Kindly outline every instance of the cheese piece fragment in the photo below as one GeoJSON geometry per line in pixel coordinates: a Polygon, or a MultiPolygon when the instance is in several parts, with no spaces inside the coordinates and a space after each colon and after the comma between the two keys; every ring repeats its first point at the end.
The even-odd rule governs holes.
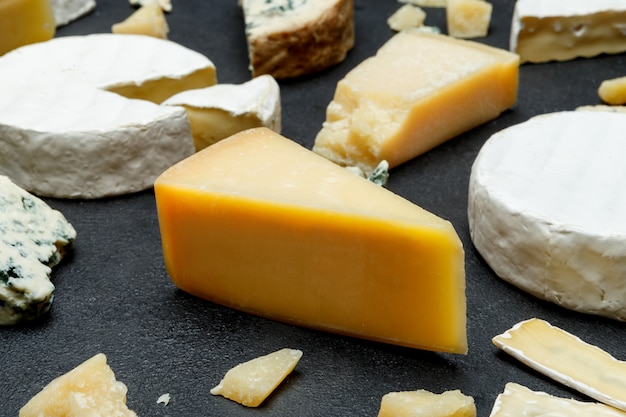
{"type": "Polygon", "coordinates": [[[285,348],[278,351],[239,364],[228,371],[218,385],[209,391],[214,395],[220,395],[248,407],[258,407],[294,369],[302,356],[301,350],[285,348]]]}
{"type": "Polygon", "coordinates": [[[401,3],[411,4],[415,6],[424,7],[426,7],[445,8],[447,4],[447,0],[397,0],[401,3]]]}
{"type": "Polygon", "coordinates": [[[173,96],[161,104],[166,105],[181,106],[185,108],[190,122],[196,150],[200,150],[220,140],[246,129],[264,126],[280,134],[282,126],[280,88],[275,79],[269,75],[261,75],[247,82],[240,84],[219,84],[201,89],[187,90],[173,96]]]}
{"type": "Polygon", "coordinates": [[[89,13],[95,9],[96,5],[96,0],[50,0],[52,7],[57,28],[58,27],[63,26],[89,13]]]}
{"type": "Polygon", "coordinates": [[[53,380],[21,408],[18,417],[74,417],[97,416],[137,417],[136,413],[128,409],[126,405],[126,398],[127,388],[124,383],[116,380],[113,372],[107,363],[106,355],[100,353],[89,359],[67,373],[53,380]]]}
{"type": "Polygon", "coordinates": [[[563,384],[610,406],[626,411],[626,362],[617,359],[598,347],[587,343],[575,336],[540,319],[534,318],[519,323],[504,333],[493,338],[493,343],[499,348],[533,369],[563,384]]]}
{"type": "Polygon", "coordinates": [[[544,392],[533,391],[521,385],[514,383],[507,383],[504,392],[498,395],[489,417],[534,417],[557,416],[582,417],[626,417],[626,413],[612,407],[599,403],[578,401],[573,399],[556,397],[544,392]]]}
{"type": "Polygon", "coordinates": [[[601,99],[606,103],[613,105],[621,105],[626,104],[626,76],[620,77],[603,81],[600,86],[598,90],[598,94],[601,99]]]}
{"type": "Polygon", "coordinates": [[[171,278],[178,287],[201,298],[273,319],[348,335],[406,346],[446,352],[463,353],[467,352],[464,256],[462,245],[452,225],[395,194],[324,159],[292,141],[266,128],[256,128],[242,132],[208,147],[170,168],[154,182],[165,263],[171,278]]]}
{"type": "Polygon", "coordinates": [[[253,77],[263,74],[269,74],[278,79],[292,78],[319,71],[342,62],[354,43],[353,0],[242,0],[250,65],[253,77]]]}
{"type": "Polygon", "coordinates": [[[588,58],[604,53],[613,54],[626,51],[626,6],[622,0],[571,0],[566,2],[559,0],[517,0],[512,19],[510,39],[510,50],[519,54],[522,63],[526,62],[537,63],[572,60],[579,57],[588,58]]]}
{"type": "Polygon", "coordinates": [[[49,40],[56,34],[56,25],[53,10],[49,0],[5,0],[0,3],[0,56],[16,48],[30,44],[49,40]]]}
{"type": "Polygon", "coordinates": [[[571,111],[542,115],[500,131],[486,141],[474,162],[469,180],[468,217],[471,238],[477,250],[498,276],[535,296],[572,310],[626,320],[626,217],[626,196],[619,189],[609,186],[626,181],[626,166],[616,155],[626,154],[626,143],[623,139],[626,123],[623,114],[597,111],[571,111]]]}
{"type": "Polygon", "coordinates": [[[126,19],[119,23],[114,24],[111,29],[112,33],[121,34],[134,34],[150,36],[162,39],[167,39],[169,29],[162,7],[156,3],[149,3],[139,8],[126,19]]]}
{"type": "Polygon", "coordinates": [[[493,7],[492,4],[484,0],[447,0],[446,15],[448,34],[453,37],[470,39],[483,37],[487,36],[493,7]]]}
{"type": "Polygon", "coordinates": [[[419,390],[415,391],[394,392],[384,395],[382,399],[378,417],[476,417],[476,408],[472,397],[464,395],[458,390],[447,391],[440,394],[436,394],[425,390],[419,390]]]}
{"type": "Polygon", "coordinates": [[[388,18],[387,22],[391,29],[396,31],[400,31],[411,28],[415,28],[423,26],[426,16],[425,11],[419,7],[408,4],[404,4],[388,18]]]}
{"type": "Polygon", "coordinates": [[[406,30],[397,34],[382,47],[375,56],[364,61],[346,75],[337,85],[334,97],[327,109],[326,120],[316,138],[313,151],[340,165],[357,166],[370,173],[382,160],[387,160],[392,168],[470,129],[496,117],[515,103],[518,83],[518,57],[510,52],[473,42],[417,30],[406,30]]]}

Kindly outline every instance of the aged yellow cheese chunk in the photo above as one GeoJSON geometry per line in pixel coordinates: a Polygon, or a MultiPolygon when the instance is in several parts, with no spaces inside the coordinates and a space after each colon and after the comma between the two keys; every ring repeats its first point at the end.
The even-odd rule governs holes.
{"type": "Polygon", "coordinates": [[[497,347],[539,372],[563,384],[579,391],[601,402],[626,411],[626,362],[618,360],[598,347],[588,344],[577,337],[540,319],[533,318],[519,323],[506,332],[493,338],[493,342],[497,347]]]}
{"type": "Polygon", "coordinates": [[[74,417],[97,416],[136,417],[136,413],[128,409],[126,405],[126,399],[127,387],[121,382],[116,380],[113,372],[107,363],[106,356],[101,353],[94,356],[67,373],[53,380],[40,392],[33,397],[19,412],[19,417],[74,417]]]}
{"type": "Polygon", "coordinates": [[[358,166],[368,173],[383,160],[387,160],[392,168],[470,129],[496,117],[515,103],[517,94],[519,62],[517,55],[475,42],[411,29],[396,34],[382,47],[375,56],[364,61],[346,75],[337,85],[334,97],[327,109],[326,120],[316,138],[313,150],[336,163],[348,166],[358,166]]]}
{"type": "Polygon", "coordinates": [[[228,371],[218,385],[209,392],[214,395],[219,395],[249,407],[258,407],[294,369],[302,356],[301,350],[285,348],[278,351],[239,364],[228,371]]]}
{"type": "Polygon", "coordinates": [[[415,391],[394,392],[384,395],[382,399],[378,417],[476,417],[476,408],[473,398],[465,395],[458,390],[447,391],[440,394],[436,394],[425,390],[419,390],[415,391]]]}
{"type": "Polygon", "coordinates": [[[598,90],[598,94],[601,99],[606,103],[613,105],[621,105],[626,104],[626,76],[616,78],[603,81],[600,86],[598,90]]]}
{"type": "Polygon", "coordinates": [[[483,37],[487,36],[493,7],[492,4],[484,0],[447,0],[446,15],[448,34],[453,37],[469,39],[483,37]]]}
{"type": "Polygon", "coordinates": [[[169,32],[169,28],[162,8],[157,2],[145,4],[139,8],[126,19],[119,23],[114,24],[111,29],[112,33],[121,34],[136,34],[157,37],[157,38],[166,39],[169,32]]]}
{"type": "Polygon", "coordinates": [[[29,44],[48,40],[52,38],[57,30],[52,7],[49,0],[2,0],[0,3],[0,55],[21,46],[29,44]]]}
{"type": "Polygon", "coordinates": [[[181,289],[211,301],[274,319],[339,333],[406,346],[463,354],[467,351],[464,253],[460,239],[451,224],[393,193],[322,158],[292,141],[266,128],[255,128],[237,134],[206,148],[167,170],[154,182],[165,264],[173,282],[181,289]]]}

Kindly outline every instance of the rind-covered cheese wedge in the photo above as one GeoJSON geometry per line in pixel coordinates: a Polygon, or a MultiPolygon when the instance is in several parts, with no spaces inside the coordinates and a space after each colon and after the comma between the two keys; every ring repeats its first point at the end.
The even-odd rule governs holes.
{"type": "Polygon", "coordinates": [[[16,48],[30,44],[49,40],[55,35],[56,29],[55,17],[49,0],[9,0],[0,2],[0,56],[16,48]]]}
{"type": "Polygon", "coordinates": [[[623,114],[600,111],[572,111],[542,115],[500,131],[487,140],[474,162],[469,180],[468,213],[470,235],[477,250],[498,276],[535,296],[573,310],[626,320],[626,196],[620,188],[626,177],[626,165],[618,156],[626,153],[626,141],[622,140],[626,127],[626,119],[623,114]]]}
{"type": "Polygon", "coordinates": [[[534,318],[519,323],[504,333],[494,337],[492,341],[499,348],[533,369],[563,384],[610,406],[626,411],[626,362],[619,360],[600,348],[585,342],[579,338],[543,320],[534,318]]]}
{"type": "Polygon", "coordinates": [[[452,225],[395,194],[324,159],[292,141],[266,128],[258,128],[245,131],[210,146],[168,169],[154,182],[165,264],[172,280],[180,289],[214,302],[273,319],[353,336],[406,346],[446,352],[465,353],[467,349],[464,256],[462,245],[452,225]]]}
{"type": "Polygon", "coordinates": [[[343,61],[347,53],[354,46],[353,0],[241,0],[245,20],[250,66],[253,77],[263,74],[269,74],[279,79],[296,77],[322,70],[343,61]]]}
{"type": "Polygon", "coordinates": [[[210,60],[196,52],[169,41],[138,35],[97,34],[99,35],[59,37],[49,41],[19,48],[0,58],[0,151],[0,172],[10,177],[20,186],[38,195],[62,198],[96,198],[138,191],[151,187],[155,178],[167,168],[195,151],[189,123],[183,108],[157,105],[164,99],[183,90],[216,84],[215,68],[210,60]],[[46,65],[32,65],[43,61],[46,65]]]}
{"type": "Polygon", "coordinates": [[[496,117],[515,103],[518,83],[518,57],[510,52],[473,42],[413,29],[396,34],[373,57],[366,60],[348,73],[337,85],[334,97],[327,109],[326,120],[316,138],[313,151],[341,165],[358,166],[365,172],[370,172],[383,160],[387,160],[392,168],[470,129],[496,117]]]}

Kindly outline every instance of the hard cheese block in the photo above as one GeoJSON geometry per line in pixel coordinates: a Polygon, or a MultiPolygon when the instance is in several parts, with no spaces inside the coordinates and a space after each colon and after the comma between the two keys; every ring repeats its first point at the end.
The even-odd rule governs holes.
{"type": "Polygon", "coordinates": [[[469,182],[468,211],[470,234],[475,247],[499,277],[536,296],[573,310],[626,320],[626,203],[626,196],[619,187],[626,178],[626,164],[617,156],[626,153],[626,143],[623,139],[626,123],[623,114],[600,111],[574,111],[542,115],[494,134],[481,149],[473,165],[469,182]]]}
{"type": "Polygon", "coordinates": [[[626,33],[624,29],[626,22],[626,4],[620,0],[570,0],[566,1],[556,0],[517,0],[515,7],[511,25],[510,50],[519,54],[522,62],[542,63],[541,62],[570,60],[579,57],[591,57],[604,53],[620,53],[626,50],[626,33]]]}
{"type": "Polygon", "coordinates": [[[467,349],[464,256],[462,245],[451,224],[396,195],[330,162],[267,128],[256,128],[239,133],[199,152],[172,167],[156,180],[155,190],[165,263],[173,282],[183,290],[214,302],[278,320],[344,334],[406,346],[446,352],[465,353],[467,349]]]}
{"type": "Polygon", "coordinates": [[[52,38],[56,31],[55,19],[52,7],[49,0],[3,0],[0,4],[0,55],[19,47],[25,45],[48,40],[52,38]]]}
{"type": "Polygon", "coordinates": [[[470,129],[496,117],[515,103],[518,83],[518,57],[510,52],[473,42],[416,30],[407,30],[397,34],[382,47],[375,56],[364,61],[346,75],[337,85],[334,97],[327,109],[326,120],[316,138],[313,151],[341,165],[357,166],[369,173],[382,160],[387,160],[392,168],[470,129]]]}
{"type": "Polygon", "coordinates": [[[476,417],[476,409],[473,398],[465,395],[458,390],[447,391],[440,394],[433,393],[425,390],[418,390],[414,391],[394,392],[383,395],[381,402],[378,417],[476,417]]]}

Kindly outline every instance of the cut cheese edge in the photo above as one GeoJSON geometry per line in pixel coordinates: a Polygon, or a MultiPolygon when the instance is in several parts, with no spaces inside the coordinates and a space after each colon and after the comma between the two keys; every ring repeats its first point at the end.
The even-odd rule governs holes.
{"type": "Polygon", "coordinates": [[[387,22],[390,28],[395,31],[401,31],[406,29],[422,27],[426,18],[426,14],[424,10],[416,6],[409,4],[404,4],[391,15],[387,20],[387,22]]]}
{"type": "Polygon", "coordinates": [[[56,417],[60,416],[69,417],[100,416],[131,417],[137,417],[136,413],[126,407],[126,398],[127,388],[124,383],[116,380],[113,371],[107,363],[105,354],[99,353],[65,374],[53,380],[21,408],[18,417],[56,417]]]}
{"type": "Polygon", "coordinates": [[[172,167],[156,180],[155,189],[165,262],[170,276],[179,288],[208,300],[277,320],[378,341],[431,350],[459,353],[467,352],[464,254],[461,242],[452,225],[406,200],[322,158],[292,141],[266,128],[257,128],[245,131],[210,146],[172,167]]]}
{"type": "Polygon", "coordinates": [[[218,385],[209,391],[214,395],[220,395],[248,407],[258,407],[283,381],[294,369],[302,356],[301,350],[285,348],[278,351],[239,364],[228,371],[218,385]]]}
{"type": "Polygon", "coordinates": [[[219,84],[201,89],[188,90],[177,94],[165,101],[162,105],[181,106],[186,109],[190,122],[196,150],[200,150],[227,137],[246,129],[264,126],[280,134],[282,126],[280,87],[274,78],[269,75],[261,75],[247,82],[240,84],[219,84]]]}
{"type": "Polygon", "coordinates": [[[517,0],[512,18],[510,38],[510,50],[520,55],[521,62],[541,63],[552,61],[566,61],[580,57],[587,58],[606,53],[612,54],[626,51],[626,5],[621,0],[572,0],[565,2],[557,0],[517,0]]]}
{"type": "Polygon", "coordinates": [[[473,397],[465,395],[459,390],[446,391],[440,394],[433,393],[426,390],[417,390],[415,391],[392,392],[384,395],[381,401],[378,417],[476,417],[476,409],[473,397]]]}
{"type": "Polygon", "coordinates": [[[391,168],[401,164],[466,131],[496,117],[515,103],[518,83],[518,57],[510,52],[473,42],[417,30],[406,30],[395,35],[371,58],[364,61],[346,75],[337,85],[334,97],[327,109],[326,120],[316,138],[313,150],[331,161],[347,166],[359,166],[366,173],[370,172],[383,160],[387,160],[391,168]]]}
{"type": "Polygon", "coordinates": [[[534,417],[557,416],[582,417],[626,417],[626,413],[614,408],[601,403],[577,401],[573,399],[557,397],[544,392],[537,391],[533,391],[519,384],[513,383],[507,383],[503,392],[497,397],[489,417],[534,417]]]}
{"type": "Polygon", "coordinates": [[[0,3],[0,56],[10,51],[22,46],[45,41],[52,39],[56,32],[56,25],[54,13],[49,0],[9,0],[0,3]]]}
{"type": "Polygon", "coordinates": [[[622,410],[626,411],[626,362],[618,360],[604,350],[583,341],[579,338],[542,320],[534,318],[519,323],[504,333],[493,337],[493,343],[499,348],[533,369],[561,383],[603,403],[622,410]]]}

